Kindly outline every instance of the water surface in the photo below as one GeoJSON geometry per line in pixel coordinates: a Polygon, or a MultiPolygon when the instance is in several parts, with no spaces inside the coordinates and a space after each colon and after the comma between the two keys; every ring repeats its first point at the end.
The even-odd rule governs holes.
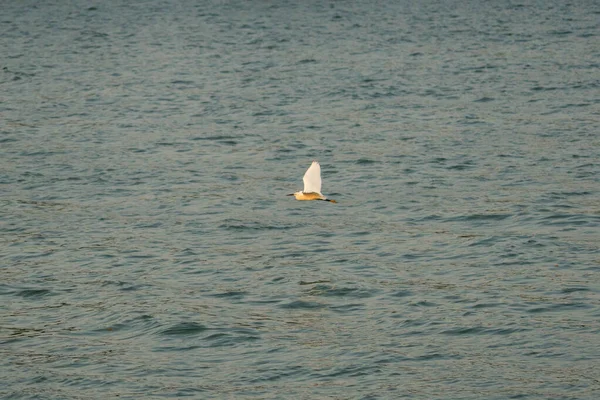
{"type": "Polygon", "coordinates": [[[600,390],[600,274],[599,5],[595,2],[375,2],[146,2],[12,2],[4,4],[0,20],[2,59],[0,74],[0,230],[2,244],[0,278],[0,393],[3,398],[155,398],[426,399],[596,399],[600,390]],[[323,192],[339,204],[296,201],[286,195],[302,188],[301,176],[314,158],[322,162],[323,192]]]}

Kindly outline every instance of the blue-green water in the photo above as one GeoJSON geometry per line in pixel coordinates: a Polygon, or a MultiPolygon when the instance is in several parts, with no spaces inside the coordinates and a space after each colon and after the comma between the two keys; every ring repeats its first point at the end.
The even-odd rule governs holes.
{"type": "Polygon", "coordinates": [[[170,397],[264,399],[597,399],[600,392],[600,40],[600,6],[595,1],[453,2],[204,2],[151,0],[128,2],[4,2],[0,16],[0,258],[0,398],[166,398],[170,397]],[[314,158],[322,162],[323,193],[339,203],[297,201],[284,195],[302,189],[302,175],[314,158]]]}

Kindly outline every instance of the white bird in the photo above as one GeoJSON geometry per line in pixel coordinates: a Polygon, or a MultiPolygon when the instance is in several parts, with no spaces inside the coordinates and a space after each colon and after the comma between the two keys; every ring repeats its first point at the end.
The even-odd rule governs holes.
{"type": "Polygon", "coordinates": [[[320,200],[337,203],[335,200],[327,199],[321,192],[321,188],[322,184],[321,179],[321,170],[320,165],[317,161],[313,161],[311,165],[306,172],[303,178],[304,186],[304,190],[287,195],[290,196],[294,196],[298,200],[320,200]]]}

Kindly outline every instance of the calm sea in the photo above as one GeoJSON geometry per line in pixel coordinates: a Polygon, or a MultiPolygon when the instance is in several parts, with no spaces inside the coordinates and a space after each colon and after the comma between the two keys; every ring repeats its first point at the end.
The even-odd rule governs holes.
{"type": "Polygon", "coordinates": [[[0,26],[0,397],[7,399],[190,398],[205,399],[598,399],[600,394],[600,6],[597,1],[163,1],[24,1],[1,2],[0,26]],[[297,201],[284,195],[302,189],[302,176],[314,158],[322,164],[323,193],[339,203],[297,201]]]}

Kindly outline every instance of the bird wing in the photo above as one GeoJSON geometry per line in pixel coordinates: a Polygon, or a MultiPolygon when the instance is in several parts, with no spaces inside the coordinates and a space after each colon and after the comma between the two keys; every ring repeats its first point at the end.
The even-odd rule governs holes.
{"type": "Polygon", "coordinates": [[[303,178],[304,186],[303,192],[308,193],[312,192],[321,193],[321,172],[320,165],[317,161],[313,161],[311,165],[306,172],[303,178]]]}

